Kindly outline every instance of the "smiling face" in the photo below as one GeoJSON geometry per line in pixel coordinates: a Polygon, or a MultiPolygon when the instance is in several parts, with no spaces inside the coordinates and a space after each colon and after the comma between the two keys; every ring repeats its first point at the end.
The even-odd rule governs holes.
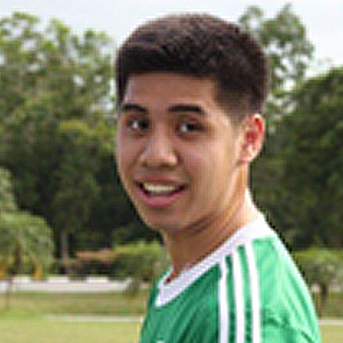
{"type": "Polygon", "coordinates": [[[173,234],[187,230],[199,230],[215,224],[230,213],[244,195],[247,185],[247,165],[244,161],[243,153],[244,147],[242,143],[243,131],[239,126],[234,126],[229,117],[215,100],[216,84],[214,80],[171,73],[148,73],[130,76],[126,89],[125,95],[120,108],[116,140],[116,157],[118,170],[124,187],[142,218],[148,226],[167,234],[173,234]]]}

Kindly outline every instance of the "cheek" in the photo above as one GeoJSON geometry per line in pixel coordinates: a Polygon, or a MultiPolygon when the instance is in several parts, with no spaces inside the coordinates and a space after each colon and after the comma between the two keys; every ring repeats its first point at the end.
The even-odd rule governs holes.
{"type": "Polygon", "coordinates": [[[128,139],[125,139],[125,137],[119,136],[117,140],[116,141],[116,149],[115,153],[117,164],[119,164],[120,168],[124,168],[129,165],[132,164],[135,159],[135,157],[138,153],[138,148],[137,144],[128,139]]]}
{"type": "Polygon", "coordinates": [[[117,140],[116,139],[115,155],[115,159],[117,170],[120,172],[122,168],[123,158],[124,155],[121,143],[117,140]]]}
{"type": "Polygon", "coordinates": [[[119,175],[124,185],[125,185],[126,181],[126,179],[131,168],[130,167],[132,164],[132,157],[133,155],[131,150],[127,144],[126,144],[122,141],[117,140],[116,144],[115,155],[116,167],[119,175]]]}
{"type": "Polygon", "coordinates": [[[187,155],[184,155],[184,159],[186,162],[186,166],[187,172],[192,180],[194,186],[194,190],[198,195],[198,197],[204,199],[205,195],[207,197],[212,191],[212,186],[216,179],[217,168],[216,153],[212,152],[208,147],[204,147],[203,149],[199,149],[195,151],[188,151],[187,155]]]}
{"type": "Polygon", "coordinates": [[[230,152],[230,150],[225,150],[223,147],[219,148],[212,152],[207,161],[208,165],[208,170],[211,184],[213,185],[214,190],[216,193],[221,192],[225,192],[229,186],[231,182],[232,176],[234,172],[235,166],[235,160],[234,156],[230,152]]]}

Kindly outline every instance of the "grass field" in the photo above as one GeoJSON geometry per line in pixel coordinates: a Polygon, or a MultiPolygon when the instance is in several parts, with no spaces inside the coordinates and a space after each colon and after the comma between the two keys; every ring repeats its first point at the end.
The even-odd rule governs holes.
{"type": "MultiPolygon", "coordinates": [[[[16,318],[0,320],[1,343],[8,343],[78,343],[82,342],[93,343],[137,343],[141,324],[137,322],[81,322],[54,320],[50,320],[45,318],[25,319],[16,318]]],[[[323,336],[323,343],[342,343],[343,333],[343,326],[322,326],[321,329],[323,336]]]]}
{"type": "MultiPolygon", "coordinates": [[[[90,294],[62,294],[30,293],[16,293],[12,295],[10,312],[4,310],[5,299],[3,294],[0,294],[0,343],[78,343],[82,342],[91,343],[137,343],[141,324],[138,320],[131,322],[105,322],[93,320],[85,321],[64,320],[66,314],[70,315],[95,316],[142,316],[145,311],[147,292],[143,292],[134,297],[130,297],[116,293],[90,294]]],[[[343,343],[343,326],[323,325],[321,329],[323,337],[323,343],[343,343]]],[[[335,295],[330,297],[324,316],[342,317],[343,308],[343,295],[335,295]]]]}
{"type": "Polygon", "coordinates": [[[0,321],[1,343],[78,343],[82,342],[93,343],[136,343],[138,340],[140,323],[136,322],[123,323],[103,322],[76,322],[68,321],[50,320],[43,318],[37,319],[4,319],[0,321]]]}
{"type": "MultiPolygon", "coordinates": [[[[57,293],[55,294],[43,293],[16,293],[12,294],[11,302],[11,306],[14,311],[32,316],[35,314],[66,314],[117,315],[142,315],[145,313],[148,291],[144,291],[133,297],[118,293],[72,294],[57,293]]],[[[343,318],[343,293],[334,293],[329,296],[328,301],[323,314],[323,317],[343,318]]],[[[5,299],[4,294],[0,293],[0,320],[4,311],[5,299]]]]}
{"type": "MultiPolygon", "coordinates": [[[[53,294],[45,293],[14,293],[11,297],[11,309],[17,313],[26,314],[31,316],[37,314],[57,314],[112,315],[144,315],[146,306],[146,299],[148,295],[148,291],[140,292],[137,296],[132,297],[119,293],[93,293],[89,294],[57,293],[53,294]]],[[[0,294],[0,318],[5,313],[4,309],[5,301],[4,294],[0,294]]]]}
{"type": "Polygon", "coordinates": [[[322,337],[323,343],[342,343],[343,341],[343,326],[321,326],[322,337]]]}

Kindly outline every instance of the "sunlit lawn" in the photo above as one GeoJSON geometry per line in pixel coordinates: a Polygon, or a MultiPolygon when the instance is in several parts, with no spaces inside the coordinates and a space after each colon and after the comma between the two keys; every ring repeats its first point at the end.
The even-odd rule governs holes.
{"type": "MultiPolygon", "coordinates": [[[[115,292],[105,293],[57,293],[53,294],[45,293],[27,292],[13,293],[11,296],[11,311],[27,315],[44,314],[73,314],[96,315],[140,315],[144,314],[146,307],[146,302],[148,291],[140,292],[134,297],[115,292]]],[[[5,295],[0,293],[0,320],[4,313],[5,299],[5,295]]]]}
{"type": "Polygon", "coordinates": [[[117,323],[111,322],[81,322],[40,319],[1,319],[0,322],[1,343],[78,343],[82,342],[93,343],[135,343],[138,341],[140,322],[117,323]]]}
{"type": "MultiPolygon", "coordinates": [[[[109,318],[116,316],[132,316],[137,319],[144,314],[147,292],[143,292],[134,297],[129,297],[119,293],[97,294],[58,294],[18,293],[14,294],[11,303],[13,308],[9,311],[4,311],[4,295],[0,293],[0,343],[7,343],[99,343],[137,343],[141,324],[139,320],[135,319],[131,322],[105,322],[93,320],[89,317],[89,321],[81,321],[67,320],[65,315],[98,316],[109,318]]],[[[321,329],[323,337],[323,343],[343,343],[343,326],[334,326],[322,325],[321,329]]],[[[329,301],[325,316],[336,317],[341,317],[343,300],[341,295],[336,295],[329,301]]]]}
{"type": "MultiPolygon", "coordinates": [[[[137,343],[138,341],[140,326],[140,322],[98,322],[94,321],[87,322],[52,320],[45,318],[35,319],[0,319],[1,343],[8,343],[78,343],[82,342],[93,343],[137,343]]],[[[323,343],[342,343],[343,333],[343,326],[322,326],[321,329],[323,336],[323,343]]]]}
{"type": "MultiPolygon", "coordinates": [[[[46,293],[24,292],[12,294],[11,301],[11,306],[13,311],[32,315],[36,313],[43,314],[73,314],[96,315],[111,315],[118,316],[127,315],[140,316],[144,314],[146,309],[146,303],[149,291],[142,291],[135,296],[131,296],[114,292],[109,293],[77,294],[71,293],[67,294],[61,293],[52,294],[46,293]]],[[[343,318],[343,293],[335,293],[330,295],[322,317],[343,318]]],[[[0,321],[4,309],[5,301],[4,294],[0,292],[0,321]]]]}
{"type": "Polygon", "coordinates": [[[322,337],[323,343],[342,343],[343,341],[343,326],[321,326],[322,337]]]}

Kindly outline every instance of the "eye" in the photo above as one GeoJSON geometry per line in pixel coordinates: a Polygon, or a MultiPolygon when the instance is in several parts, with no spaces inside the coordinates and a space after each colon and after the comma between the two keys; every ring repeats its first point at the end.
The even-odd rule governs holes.
{"type": "Polygon", "coordinates": [[[148,129],[149,127],[149,122],[147,118],[130,118],[127,122],[127,128],[130,130],[134,132],[144,131],[148,129]]]}
{"type": "Polygon", "coordinates": [[[197,133],[202,131],[203,128],[202,127],[198,122],[192,121],[182,121],[178,126],[178,131],[183,134],[193,133],[197,133]]]}

